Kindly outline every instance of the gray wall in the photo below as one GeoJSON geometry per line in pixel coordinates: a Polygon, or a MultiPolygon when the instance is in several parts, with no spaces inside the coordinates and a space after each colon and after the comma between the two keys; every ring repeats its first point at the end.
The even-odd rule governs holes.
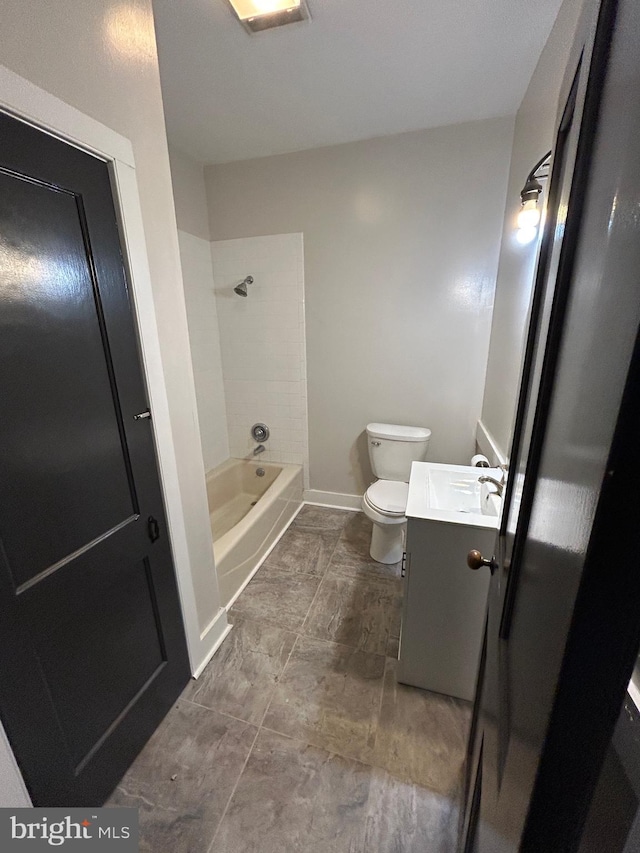
{"type": "Polygon", "coordinates": [[[310,459],[310,487],[315,490],[361,494],[371,480],[363,431],[369,421],[426,425],[434,431],[429,456],[434,461],[467,462],[474,449],[474,433],[482,402],[494,289],[514,118],[500,118],[243,162],[205,168],[212,240],[302,231],[304,235],[310,459]]]}
{"type": "Polygon", "coordinates": [[[482,410],[482,421],[503,456],[509,452],[531,296],[537,241],[522,247],[515,239],[517,214],[520,208],[520,191],[531,168],[552,146],[559,92],[583,0],[565,0],[517,114],[506,205],[484,398],[482,410]]]}
{"type": "Polygon", "coordinates": [[[214,288],[208,209],[204,179],[204,166],[176,149],[170,148],[169,153],[187,317],[197,405],[197,412],[204,469],[209,471],[229,458],[229,444],[217,307],[214,288]]]}
{"type": "Polygon", "coordinates": [[[169,147],[170,165],[176,218],[178,230],[199,238],[210,241],[209,219],[204,179],[204,166],[175,148],[169,147]]]}
{"type": "Polygon", "coordinates": [[[209,471],[229,458],[229,442],[226,405],[217,301],[215,296],[211,246],[210,241],[178,229],[180,250],[193,370],[197,402],[197,411],[203,460],[205,471],[209,471]]]}

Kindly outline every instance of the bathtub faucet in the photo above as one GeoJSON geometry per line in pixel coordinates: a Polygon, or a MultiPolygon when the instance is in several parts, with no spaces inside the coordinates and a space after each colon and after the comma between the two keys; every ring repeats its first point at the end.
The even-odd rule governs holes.
{"type": "Polygon", "coordinates": [[[264,452],[266,448],[263,444],[259,444],[253,451],[253,455],[256,456],[264,452]]]}

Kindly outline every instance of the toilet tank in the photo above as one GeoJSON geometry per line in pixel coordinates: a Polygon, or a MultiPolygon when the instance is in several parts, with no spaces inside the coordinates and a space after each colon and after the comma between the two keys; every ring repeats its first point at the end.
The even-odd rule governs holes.
{"type": "Polygon", "coordinates": [[[393,480],[408,482],[412,461],[425,461],[431,432],[428,428],[375,423],[370,423],[366,428],[370,461],[374,474],[378,479],[393,480]]]}

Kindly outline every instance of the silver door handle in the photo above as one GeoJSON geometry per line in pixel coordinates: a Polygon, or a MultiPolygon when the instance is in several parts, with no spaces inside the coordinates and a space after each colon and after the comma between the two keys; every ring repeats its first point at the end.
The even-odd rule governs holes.
{"type": "Polygon", "coordinates": [[[149,410],[140,413],[133,416],[133,419],[136,420],[148,419],[151,418],[151,414],[149,410]]]}

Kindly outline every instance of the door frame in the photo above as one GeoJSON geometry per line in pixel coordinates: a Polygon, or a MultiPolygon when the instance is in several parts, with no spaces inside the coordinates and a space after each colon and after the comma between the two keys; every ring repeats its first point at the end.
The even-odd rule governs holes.
{"type": "MultiPolygon", "coordinates": [[[[188,538],[161,354],[161,348],[145,239],[133,148],[128,139],[0,64],[0,110],[105,161],[110,170],[125,262],[131,286],[134,319],[140,344],[142,368],[153,416],[151,423],[158,461],[159,475],[167,518],[168,532],[175,569],[192,673],[197,678],[231,629],[227,621],[225,608],[219,606],[210,623],[201,630],[198,618],[188,538]]],[[[23,790],[28,802],[28,793],[0,721],[0,783],[10,792],[23,790]]],[[[4,804],[0,791],[0,805],[16,805],[16,801],[4,804]]],[[[211,554],[211,569],[215,578],[215,565],[211,554]]],[[[192,408],[196,412],[195,393],[192,408]]]]}

